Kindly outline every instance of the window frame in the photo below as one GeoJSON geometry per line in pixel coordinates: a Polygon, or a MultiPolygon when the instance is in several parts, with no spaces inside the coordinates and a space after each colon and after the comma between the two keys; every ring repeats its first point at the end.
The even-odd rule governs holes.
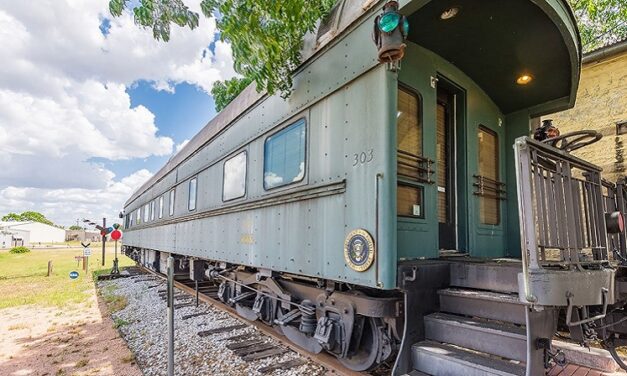
{"type": "Polygon", "coordinates": [[[164,195],[161,195],[158,199],[159,212],[158,219],[162,219],[163,218],[164,210],[164,195]]]}
{"type": "MultiPolygon", "coordinates": [[[[477,130],[477,137],[478,137],[479,132],[483,132],[493,136],[495,139],[495,156],[496,166],[495,170],[497,176],[495,180],[500,182],[501,176],[500,149],[500,138],[498,132],[488,127],[483,124],[479,124],[477,130]]],[[[497,208],[497,213],[496,211],[498,222],[495,224],[483,222],[481,218],[481,199],[488,199],[482,196],[477,196],[479,199],[477,203],[478,207],[477,206],[478,224],[481,226],[494,227],[501,226],[503,222],[501,199],[495,199],[497,208]]],[[[479,139],[477,138],[477,173],[479,175],[480,161],[480,156],[479,154],[481,149],[479,143],[479,139]]]]}
{"type": "Polygon", "coordinates": [[[175,202],[176,188],[172,188],[173,189],[170,189],[168,195],[169,193],[169,216],[173,216],[175,213],[175,202]]]}
{"type": "Polygon", "coordinates": [[[225,159],[223,163],[222,188],[222,202],[228,202],[248,197],[247,196],[248,184],[248,152],[245,148],[236,153],[232,154],[229,158],[225,159]],[[245,160],[244,188],[244,191],[242,195],[226,199],[225,196],[226,171],[226,164],[230,161],[242,154],[244,154],[245,160]]]}
{"type": "Polygon", "coordinates": [[[140,225],[142,222],[142,215],[141,210],[142,212],[142,207],[140,206],[136,211],[136,221],[137,225],[140,225]]]}
{"type": "Polygon", "coordinates": [[[155,220],[155,216],[156,200],[152,200],[150,203],[150,220],[151,222],[155,220]]]}
{"type": "MultiPolygon", "coordinates": [[[[420,146],[420,154],[419,156],[424,158],[424,146],[425,142],[424,137],[424,99],[421,93],[417,90],[407,84],[399,81],[397,86],[397,90],[401,90],[413,96],[417,99],[418,103],[417,110],[418,110],[417,119],[420,126],[420,137],[421,141],[420,146]]],[[[396,149],[398,149],[398,120],[395,125],[396,129],[397,141],[396,149]]],[[[398,94],[397,97],[397,103],[396,110],[398,113],[398,94]]]]}
{"type": "Polygon", "coordinates": [[[293,121],[285,123],[287,124],[264,138],[263,147],[262,176],[262,183],[265,192],[281,189],[286,189],[294,185],[305,182],[308,175],[308,159],[309,146],[308,121],[306,117],[302,116],[293,121]],[[292,181],[285,184],[279,185],[267,188],[265,179],[266,169],[266,160],[267,156],[266,149],[266,145],[269,139],[285,131],[291,127],[295,126],[301,122],[305,129],[304,156],[303,163],[304,161],[304,172],[302,178],[296,181],[292,181]]]}
{"type": "Polygon", "coordinates": [[[143,221],[144,223],[148,223],[149,221],[150,209],[150,205],[151,204],[147,203],[143,205],[143,221]]]}
{"type": "Polygon", "coordinates": [[[188,181],[188,211],[195,211],[197,207],[198,185],[198,177],[197,175],[193,177],[188,181]],[[192,201],[192,197],[191,193],[192,183],[194,186],[194,197],[193,201],[192,201]],[[193,209],[192,206],[192,202],[193,202],[193,209]]]}

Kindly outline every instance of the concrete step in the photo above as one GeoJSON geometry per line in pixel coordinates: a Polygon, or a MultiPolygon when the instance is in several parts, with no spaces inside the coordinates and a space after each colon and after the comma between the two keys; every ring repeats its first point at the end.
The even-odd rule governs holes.
{"type": "Polygon", "coordinates": [[[438,291],[440,299],[440,311],[445,312],[468,316],[478,317],[525,325],[525,305],[519,301],[518,295],[465,289],[449,288],[438,291]]]}
{"type": "Polygon", "coordinates": [[[491,321],[474,319],[442,313],[435,313],[425,317],[425,335],[427,339],[439,342],[447,343],[484,353],[490,354],[509,359],[520,361],[526,361],[526,333],[525,328],[511,324],[491,321]]]}
{"type": "Polygon", "coordinates": [[[521,264],[516,262],[505,262],[501,263],[493,262],[451,262],[450,267],[450,282],[451,286],[468,288],[499,292],[512,293],[518,293],[518,281],[517,274],[522,271],[521,264]]]}
{"type": "Polygon", "coordinates": [[[450,345],[442,344],[430,341],[424,341],[412,345],[412,359],[415,370],[436,376],[521,376],[525,375],[525,367],[524,365],[493,358],[458,348],[450,345]]]}

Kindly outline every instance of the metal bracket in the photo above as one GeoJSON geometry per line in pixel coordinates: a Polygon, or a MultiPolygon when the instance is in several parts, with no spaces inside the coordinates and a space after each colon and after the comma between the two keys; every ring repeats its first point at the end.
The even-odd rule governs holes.
{"type": "Polygon", "coordinates": [[[243,293],[234,297],[229,299],[229,303],[234,304],[256,295],[256,292],[250,291],[243,293]]]}
{"type": "Polygon", "coordinates": [[[575,326],[584,324],[592,322],[606,317],[608,305],[609,305],[607,296],[608,292],[608,288],[602,288],[601,291],[602,296],[603,312],[599,315],[591,317],[578,321],[572,322],[572,314],[574,307],[572,302],[572,298],[575,294],[569,293],[567,296],[567,307],[566,322],[567,326],[575,326]]]}
{"type": "Polygon", "coordinates": [[[275,318],[274,323],[280,326],[284,326],[295,320],[301,316],[301,312],[298,308],[291,311],[286,314],[280,319],[276,319],[275,318]]]}

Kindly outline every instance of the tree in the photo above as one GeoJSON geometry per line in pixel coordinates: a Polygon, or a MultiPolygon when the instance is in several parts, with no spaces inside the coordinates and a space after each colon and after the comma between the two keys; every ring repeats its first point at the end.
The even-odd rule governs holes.
{"type": "Polygon", "coordinates": [[[80,230],[84,230],[84,228],[80,226],[76,225],[73,225],[69,227],[69,230],[75,231],[80,230]]]}
{"type": "MultiPolygon", "coordinates": [[[[336,0],[285,0],[277,1],[255,0],[200,0],[202,14],[209,18],[218,13],[217,23],[222,41],[229,41],[232,46],[235,70],[247,80],[256,82],[257,90],[273,94],[279,90],[285,98],[291,92],[292,84],[291,72],[300,64],[300,54],[303,38],[306,33],[313,30],[318,20],[330,10],[336,0]]],[[[198,26],[199,15],[189,10],[181,0],[142,0],[132,9],[135,22],[139,26],[152,29],[154,37],[158,40],[168,41],[170,37],[170,28],[172,24],[193,29],[198,26]]],[[[110,0],[109,7],[112,16],[121,16],[124,10],[132,7],[130,0],[110,0]]],[[[227,87],[242,88],[243,84],[221,83],[227,87]]]]}
{"type": "Polygon", "coordinates": [[[627,39],[627,2],[624,0],[569,0],[576,16],[581,35],[583,49],[585,53],[593,50],[622,40],[627,39]]]}
{"type": "Polygon", "coordinates": [[[252,81],[252,79],[247,77],[239,78],[236,77],[229,80],[223,81],[217,81],[213,86],[211,92],[214,99],[216,110],[218,112],[222,110],[246,88],[252,81]]]}
{"type": "MultiPolygon", "coordinates": [[[[304,35],[315,27],[318,20],[328,13],[337,0],[284,0],[278,1],[256,0],[198,0],[203,14],[207,17],[218,14],[217,25],[221,32],[221,39],[230,42],[232,46],[235,70],[244,77],[215,82],[212,93],[216,98],[216,106],[220,111],[245,88],[247,84],[254,81],[259,91],[265,90],[270,94],[280,91],[283,97],[290,94],[292,86],[291,74],[300,63],[300,52],[304,35]]],[[[573,8],[580,28],[584,52],[627,38],[627,0],[569,0],[573,8]]],[[[134,2],[127,0],[110,0],[109,7],[112,16],[120,16],[125,9],[132,9],[135,22],[139,26],[152,29],[154,37],[158,40],[169,41],[171,24],[193,29],[198,26],[199,14],[189,10],[182,0],[141,0],[134,2]]]]}
{"type": "Polygon", "coordinates": [[[48,225],[55,226],[53,222],[49,220],[42,214],[38,212],[30,211],[26,211],[18,215],[18,214],[14,213],[10,213],[6,215],[2,218],[2,221],[31,221],[43,223],[48,225]]]}

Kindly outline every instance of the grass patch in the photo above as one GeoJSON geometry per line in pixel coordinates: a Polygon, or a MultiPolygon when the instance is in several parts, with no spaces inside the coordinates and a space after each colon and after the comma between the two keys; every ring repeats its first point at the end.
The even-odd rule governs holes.
{"type": "Polygon", "coordinates": [[[87,359],[86,358],[78,361],[75,365],[76,368],[80,368],[84,367],[89,363],[89,359],[87,359]]]}
{"type": "MultiPolygon", "coordinates": [[[[106,266],[101,265],[101,251],[94,249],[93,255],[89,260],[89,273],[85,273],[74,258],[76,256],[82,256],[82,248],[52,249],[32,249],[30,253],[13,254],[8,251],[0,251],[0,309],[23,305],[62,306],[72,303],[83,303],[90,297],[93,287],[92,272],[107,272],[111,269],[114,252],[113,245],[107,249],[106,266]],[[50,277],[46,277],[49,259],[53,262],[53,272],[50,277]],[[68,277],[71,271],[79,271],[79,278],[72,280],[68,277]]],[[[118,252],[120,267],[134,265],[133,261],[118,252]]]]}
{"type": "Polygon", "coordinates": [[[119,311],[125,308],[128,304],[128,299],[125,297],[117,295],[108,295],[104,294],[104,299],[111,313],[114,313],[119,311]]]}
{"type": "Polygon", "coordinates": [[[114,321],[114,325],[112,326],[116,329],[120,329],[119,328],[130,324],[131,323],[127,321],[122,319],[116,318],[112,321],[114,321]]]}
{"type": "Polygon", "coordinates": [[[124,363],[131,363],[135,362],[135,358],[134,354],[130,354],[130,355],[124,357],[120,360],[124,363]]]}
{"type": "Polygon", "coordinates": [[[16,323],[18,324],[14,324],[8,327],[8,330],[11,331],[24,329],[28,329],[29,327],[29,325],[25,323],[16,323]]]}
{"type": "Polygon", "coordinates": [[[32,251],[28,248],[23,246],[19,246],[10,249],[9,253],[14,254],[19,254],[28,253],[32,251]]]}

